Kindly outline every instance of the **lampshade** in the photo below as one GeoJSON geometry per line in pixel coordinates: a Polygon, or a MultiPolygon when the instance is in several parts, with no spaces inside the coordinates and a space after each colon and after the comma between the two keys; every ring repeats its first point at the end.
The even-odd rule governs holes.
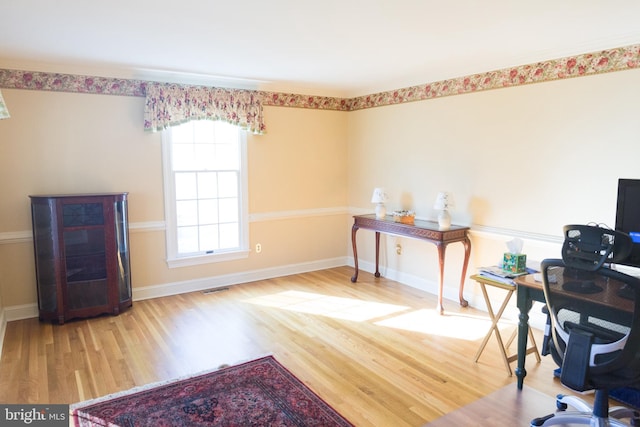
{"type": "Polygon", "coordinates": [[[439,210],[447,210],[451,208],[455,207],[455,203],[453,197],[451,193],[444,191],[440,191],[438,194],[434,204],[434,209],[439,210]]]}
{"type": "Polygon", "coordinates": [[[0,91],[0,119],[6,119],[10,117],[9,113],[4,100],[0,91]]]}
{"type": "Polygon", "coordinates": [[[387,201],[388,199],[387,195],[383,188],[375,188],[372,195],[371,202],[372,203],[383,203],[387,201]]]}

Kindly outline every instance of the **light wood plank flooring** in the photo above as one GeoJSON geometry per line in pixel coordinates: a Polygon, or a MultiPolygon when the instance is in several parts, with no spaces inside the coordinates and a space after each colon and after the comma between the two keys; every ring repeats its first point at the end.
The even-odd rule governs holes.
{"type": "MultiPolygon", "coordinates": [[[[445,301],[445,316],[435,314],[436,296],[363,272],[357,284],[350,283],[351,268],[341,267],[234,286],[227,290],[208,293],[199,292],[135,302],[132,308],[119,316],[108,316],[53,325],[33,319],[10,322],[7,327],[0,367],[0,403],[72,403],[150,383],[186,375],[271,354],[326,401],[357,426],[421,426],[510,384],[516,394],[515,377],[508,376],[493,337],[477,364],[472,359],[489,326],[486,313],[470,308],[460,308],[457,302],[445,301]]],[[[551,377],[555,365],[548,356],[538,365],[532,354],[527,360],[526,386],[551,396],[567,390],[551,377]]],[[[544,414],[554,408],[540,408],[544,414]]],[[[542,332],[536,331],[539,343],[542,332]]]]}

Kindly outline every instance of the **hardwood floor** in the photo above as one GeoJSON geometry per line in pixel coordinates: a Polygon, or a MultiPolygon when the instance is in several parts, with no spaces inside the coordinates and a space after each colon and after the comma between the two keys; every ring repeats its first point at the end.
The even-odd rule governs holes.
{"type": "MultiPolygon", "coordinates": [[[[515,377],[508,376],[493,337],[478,363],[473,362],[474,355],[490,325],[486,313],[470,308],[460,308],[457,302],[445,301],[445,316],[435,314],[436,296],[363,272],[357,284],[350,283],[351,267],[333,269],[249,283],[210,293],[199,292],[135,302],[132,308],[119,316],[108,316],[53,325],[33,319],[10,322],[7,327],[0,367],[0,403],[72,403],[150,383],[186,375],[271,354],[326,401],[357,426],[420,426],[510,384],[516,394],[515,377]]],[[[551,396],[567,390],[551,377],[555,364],[547,356],[539,365],[531,355],[527,360],[526,386],[551,396]]],[[[540,408],[543,413],[554,410],[550,408],[540,408]]],[[[542,334],[535,331],[539,343],[542,334]]]]}

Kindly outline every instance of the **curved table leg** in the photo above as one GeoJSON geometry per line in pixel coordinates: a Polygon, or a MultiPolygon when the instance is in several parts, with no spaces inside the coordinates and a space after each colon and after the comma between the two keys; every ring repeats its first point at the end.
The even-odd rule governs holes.
{"type": "Polygon", "coordinates": [[[443,294],[444,272],[444,262],[445,258],[446,244],[437,244],[438,255],[439,261],[438,289],[438,300],[436,309],[439,314],[443,314],[444,310],[443,303],[443,294]]]}
{"type": "Polygon", "coordinates": [[[352,244],[354,260],[355,271],[353,276],[351,278],[351,282],[354,283],[357,281],[359,271],[358,264],[357,246],[356,243],[356,233],[359,228],[354,224],[352,227],[352,244]]]}
{"type": "Polygon", "coordinates": [[[470,258],[471,244],[469,239],[465,238],[462,242],[464,246],[465,252],[464,263],[463,263],[461,279],[459,290],[459,299],[461,307],[468,307],[468,301],[464,299],[463,294],[466,275],[469,259],[470,258]]]}
{"type": "Polygon", "coordinates": [[[379,270],[379,258],[380,238],[380,232],[375,231],[375,251],[376,251],[375,255],[375,259],[376,269],[374,275],[377,279],[381,276],[379,270]]]}

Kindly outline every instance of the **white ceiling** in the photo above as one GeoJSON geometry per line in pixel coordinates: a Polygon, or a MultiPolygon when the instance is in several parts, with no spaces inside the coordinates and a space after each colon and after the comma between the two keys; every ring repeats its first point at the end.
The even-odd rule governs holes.
{"type": "Polygon", "coordinates": [[[325,0],[112,0],[104,2],[81,0],[0,0],[0,68],[5,68],[229,86],[332,96],[357,96],[517,65],[640,43],[640,0],[325,0]]]}

